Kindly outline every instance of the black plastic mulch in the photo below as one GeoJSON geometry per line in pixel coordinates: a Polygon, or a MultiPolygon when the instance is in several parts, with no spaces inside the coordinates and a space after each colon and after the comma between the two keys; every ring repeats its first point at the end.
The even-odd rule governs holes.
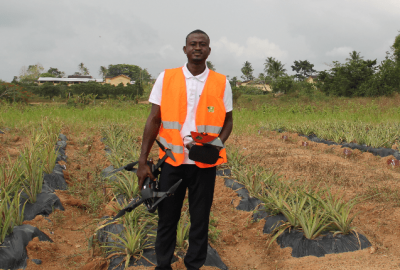
{"type": "MultiPolygon", "coordinates": [[[[27,202],[25,206],[24,216],[24,220],[30,220],[34,219],[38,215],[47,216],[52,213],[54,209],[64,210],[60,200],[56,194],[54,194],[54,189],[65,190],[69,187],[68,186],[63,175],[63,171],[66,168],[58,164],[57,159],[55,165],[55,166],[51,174],[44,174],[42,192],[37,195],[37,200],[34,204],[27,202]]],[[[55,147],[58,152],[58,160],[62,160],[66,161],[67,156],[65,154],[66,143],[67,139],[65,135],[61,134],[60,133],[59,137],[62,141],[58,141],[55,147]]],[[[22,200],[21,209],[27,198],[26,194],[22,196],[22,200]]]]}
{"type": "Polygon", "coordinates": [[[219,176],[230,176],[231,174],[231,169],[220,169],[222,170],[217,170],[216,175],[219,176]]]}
{"type": "Polygon", "coordinates": [[[222,270],[228,270],[228,267],[224,264],[217,251],[208,244],[207,255],[207,257],[204,265],[207,266],[211,266],[216,267],[222,270]]]}
{"type": "MultiPolygon", "coordinates": [[[[114,169],[113,165],[110,165],[110,166],[106,168],[101,171],[101,177],[105,178],[111,175],[111,172],[114,171],[115,167],[114,169]]],[[[112,175],[109,179],[112,181],[114,181],[116,178],[115,174],[113,177],[112,175]]]]}
{"type": "MultiPolygon", "coordinates": [[[[38,237],[40,241],[46,241],[53,242],[46,234],[42,232],[37,228],[30,225],[22,225],[14,227],[13,232],[6,237],[0,248],[0,269],[18,269],[22,268],[25,269],[27,265],[27,259],[28,259],[26,247],[33,238],[38,237]]],[[[39,260],[32,260],[36,263],[40,263],[39,260]]]]}
{"type": "MultiPolygon", "coordinates": [[[[346,143],[346,142],[339,144],[335,142],[319,138],[315,135],[308,135],[310,136],[299,134],[299,136],[305,137],[314,142],[327,144],[328,145],[337,145],[342,147],[342,148],[346,147],[352,149],[357,149],[363,152],[367,152],[371,153],[376,156],[385,157],[392,155],[398,160],[400,160],[400,152],[397,150],[380,147],[381,148],[374,148],[369,146],[357,144],[355,143],[346,143]]],[[[285,131],[281,129],[277,129],[273,131],[276,131],[280,133],[285,131]]]]}
{"type": "Polygon", "coordinates": [[[248,191],[243,184],[241,184],[237,182],[233,179],[225,179],[225,185],[230,188],[234,190],[238,195],[238,196],[242,198],[239,204],[236,208],[238,210],[247,211],[249,212],[255,210],[262,202],[258,199],[254,197],[251,197],[248,191]]]}
{"type": "MultiPolygon", "coordinates": [[[[334,237],[332,233],[329,232],[324,235],[312,240],[306,238],[302,231],[294,230],[287,230],[276,239],[282,248],[288,247],[292,247],[292,256],[295,257],[314,256],[321,257],[327,254],[348,252],[367,248],[371,246],[370,242],[368,240],[364,235],[356,233],[346,235],[338,234],[334,237]]],[[[225,179],[225,185],[235,191],[239,196],[243,198],[237,208],[238,210],[251,211],[258,209],[253,215],[253,220],[265,219],[266,221],[263,229],[263,233],[270,234],[280,225],[287,221],[286,217],[282,214],[274,215],[270,215],[264,208],[261,204],[261,201],[255,198],[251,198],[244,185],[237,182],[233,179],[225,179]]]]}
{"type": "Polygon", "coordinates": [[[322,257],[328,254],[349,252],[364,249],[371,246],[370,242],[368,240],[364,235],[356,233],[352,233],[345,235],[339,234],[335,236],[330,232],[313,240],[307,239],[301,231],[296,230],[286,231],[276,239],[282,248],[288,247],[292,247],[292,257],[302,257],[312,255],[318,257],[322,257]]]}
{"type": "MultiPolygon", "coordinates": [[[[38,215],[48,216],[56,209],[64,211],[65,210],[60,200],[56,194],[49,192],[50,189],[45,185],[44,185],[41,193],[37,194],[37,199],[35,203],[31,203],[27,202],[25,205],[24,216],[24,220],[32,220],[38,215]]],[[[22,209],[23,205],[21,203],[20,208],[22,209]]]]}

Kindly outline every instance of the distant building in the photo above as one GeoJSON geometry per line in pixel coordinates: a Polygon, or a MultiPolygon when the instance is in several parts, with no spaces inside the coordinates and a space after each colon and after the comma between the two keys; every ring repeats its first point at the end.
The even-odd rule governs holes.
{"type": "Polygon", "coordinates": [[[312,75],[310,76],[305,80],[309,83],[315,83],[318,79],[318,75],[312,75]]]}
{"type": "Polygon", "coordinates": [[[121,82],[125,86],[129,83],[131,83],[131,78],[125,75],[121,74],[120,75],[114,76],[107,76],[106,75],[104,84],[105,83],[111,84],[115,86],[119,85],[121,82]]]}
{"type": "Polygon", "coordinates": [[[82,76],[70,75],[72,76],[68,76],[68,78],[64,78],[44,77],[39,77],[39,79],[37,81],[39,85],[41,85],[48,82],[52,83],[55,85],[60,83],[65,82],[70,86],[70,85],[83,83],[91,81],[102,83],[103,83],[103,79],[95,79],[91,77],[93,76],[82,76]]]}
{"type": "Polygon", "coordinates": [[[131,81],[131,78],[125,75],[121,74],[120,75],[114,76],[107,76],[106,75],[105,80],[101,79],[96,79],[91,76],[74,75],[70,75],[66,78],[43,77],[39,77],[37,81],[40,86],[44,83],[49,82],[54,84],[54,85],[58,84],[62,82],[66,82],[68,85],[78,84],[92,81],[97,82],[103,84],[105,83],[110,84],[116,86],[120,84],[122,82],[125,87],[128,83],[133,85],[136,81],[131,81]]]}
{"type": "Polygon", "coordinates": [[[263,91],[267,91],[270,92],[272,91],[271,87],[268,83],[264,84],[257,82],[252,81],[254,80],[249,80],[247,81],[241,82],[237,82],[237,86],[254,87],[263,91]]]}
{"type": "Polygon", "coordinates": [[[92,76],[88,75],[68,75],[68,78],[85,78],[92,79],[92,76]]]}

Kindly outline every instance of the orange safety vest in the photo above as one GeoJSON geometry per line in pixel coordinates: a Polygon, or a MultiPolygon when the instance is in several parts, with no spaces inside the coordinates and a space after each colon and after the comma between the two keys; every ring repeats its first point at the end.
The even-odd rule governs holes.
{"type": "MultiPolygon", "coordinates": [[[[181,138],[180,131],[185,121],[187,113],[187,102],[186,81],[183,73],[182,68],[166,69],[163,82],[161,105],[160,107],[161,113],[161,126],[159,131],[160,141],[165,147],[171,150],[177,162],[168,157],[165,161],[174,166],[178,166],[182,164],[184,160],[184,148],[183,139],[181,138]]],[[[227,78],[223,75],[210,70],[202,93],[197,108],[195,121],[197,132],[204,132],[214,136],[218,136],[222,129],[225,120],[226,112],[223,100],[227,78]]],[[[220,164],[227,162],[226,151],[224,147],[219,153],[220,157],[215,164],[206,164],[196,161],[195,163],[198,167],[203,168],[213,167],[220,164]]],[[[158,157],[162,158],[165,154],[160,148],[158,157]]]]}

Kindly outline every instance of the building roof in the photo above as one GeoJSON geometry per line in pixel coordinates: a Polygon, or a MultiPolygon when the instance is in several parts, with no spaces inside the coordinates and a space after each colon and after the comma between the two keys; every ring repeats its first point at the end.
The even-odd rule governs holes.
{"type": "Polygon", "coordinates": [[[63,78],[45,77],[39,77],[37,81],[40,82],[87,82],[92,81],[99,82],[103,82],[103,79],[87,78],[63,78]]]}
{"type": "Polygon", "coordinates": [[[68,75],[68,78],[92,78],[92,76],[86,75],[68,75]]]}

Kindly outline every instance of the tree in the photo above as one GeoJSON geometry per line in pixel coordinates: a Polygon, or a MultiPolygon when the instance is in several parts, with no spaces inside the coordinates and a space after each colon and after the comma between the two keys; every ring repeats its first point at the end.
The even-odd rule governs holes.
{"type": "Polygon", "coordinates": [[[264,65],[265,65],[264,71],[265,71],[268,76],[274,79],[284,75],[286,71],[285,67],[284,69],[284,64],[272,57],[268,57],[265,61],[264,65]]]}
{"type": "Polygon", "coordinates": [[[395,61],[386,56],[386,59],[381,62],[376,73],[372,75],[370,79],[362,84],[358,90],[357,95],[368,96],[376,96],[389,95],[395,92],[400,92],[400,67],[396,65],[395,61]]]}
{"type": "Polygon", "coordinates": [[[147,82],[151,80],[151,76],[148,72],[147,69],[143,69],[138,66],[134,65],[124,64],[119,64],[113,65],[109,64],[107,72],[107,76],[117,76],[122,74],[127,76],[131,78],[131,80],[136,81],[143,81],[147,82]]]}
{"type": "Polygon", "coordinates": [[[80,74],[85,76],[90,75],[88,68],[83,64],[85,63],[80,63],[78,66],[80,73],[80,74]]]}
{"type": "Polygon", "coordinates": [[[276,93],[280,92],[281,93],[287,94],[293,91],[295,81],[294,83],[294,81],[293,76],[290,76],[285,74],[276,79],[271,82],[271,87],[273,92],[276,93]]]}
{"type": "Polygon", "coordinates": [[[215,67],[212,63],[211,61],[206,61],[207,67],[211,70],[216,71],[215,67]]]}
{"type": "Polygon", "coordinates": [[[52,83],[48,82],[47,82],[40,86],[41,90],[41,95],[45,97],[49,97],[49,99],[51,99],[55,96],[61,95],[60,94],[60,87],[57,85],[53,85],[52,83]]]}
{"type": "Polygon", "coordinates": [[[255,79],[254,78],[253,73],[254,69],[252,67],[251,63],[247,61],[246,61],[243,66],[241,70],[243,74],[241,77],[242,78],[247,81],[255,79]]]}
{"type": "Polygon", "coordinates": [[[231,88],[232,88],[236,87],[237,81],[238,81],[236,76],[235,76],[228,82],[230,82],[231,88]]]}
{"type": "Polygon", "coordinates": [[[400,34],[396,36],[394,43],[391,48],[392,48],[393,53],[393,57],[399,67],[400,67],[400,34]]]}
{"type": "Polygon", "coordinates": [[[350,58],[346,58],[346,61],[359,61],[363,59],[364,57],[361,56],[360,53],[361,52],[353,51],[349,53],[350,58]]]}
{"type": "Polygon", "coordinates": [[[53,78],[57,77],[52,74],[47,72],[46,73],[42,73],[41,72],[40,77],[55,77],[53,78]]]}
{"type": "Polygon", "coordinates": [[[296,73],[295,77],[302,81],[307,78],[315,72],[317,71],[313,69],[314,65],[315,64],[311,64],[308,60],[301,61],[300,59],[299,61],[295,60],[293,65],[291,67],[293,71],[296,71],[297,75],[296,73]]]}
{"type": "Polygon", "coordinates": [[[148,82],[152,79],[151,75],[147,70],[146,68],[145,68],[141,70],[141,82],[148,82]]]}
{"type": "Polygon", "coordinates": [[[104,66],[100,66],[99,72],[99,76],[100,74],[103,78],[104,79],[107,74],[108,71],[106,67],[104,66]]]}
{"type": "Polygon", "coordinates": [[[65,76],[65,73],[61,71],[60,72],[57,68],[53,68],[51,66],[48,71],[46,72],[53,75],[51,77],[61,78],[65,76]]]}
{"type": "Polygon", "coordinates": [[[42,65],[39,63],[38,63],[34,65],[29,65],[27,69],[24,65],[21,69],[19,79],[20,82],[33,82],[37,80],[44,69],[42,65]]]}
{"type": "Polygon", "coordinates": [[[353,58],[349,58],[346,63],[342,64],[336,61],[333,62],[333,68],[328,71],[323,71],[319,73],[319,79],[321,82],[319,85],[320,89],[328,95],[343,96],[349,97],[356,96],[365,96],[365,87],[360,87],[372,78],[376,69],[376,60],[363,60],[361,56],[357,54],[358,56],[353,58]]]}

